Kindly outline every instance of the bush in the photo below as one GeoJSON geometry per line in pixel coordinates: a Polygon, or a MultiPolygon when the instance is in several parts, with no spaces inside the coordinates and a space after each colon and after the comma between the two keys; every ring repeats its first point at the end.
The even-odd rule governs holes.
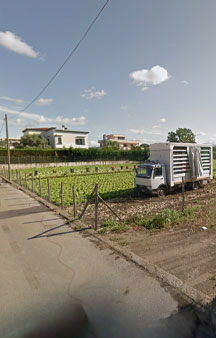
{"type": "Polygon", "coordinates": [[[184,212],[170,209],[164,209],[163,211],[156,215],[152,215],[148,217],[141,217],[137,216],[127,221],[130,223],[140,226],[143,226],[149,230],[156,229],[160,229],[164,228],[169,225],[182,223],[186,221],[190,221],[196,216],[196,212],[200,208],[197,207],[193,208],[187,208],[183,211],[184,212]]]}
{"type": "MultiPolygon", "coordinates": [[[[145,161],[149,156],[149,149],[147,148],[143,149],[139,147],[129,150],[121,150],[113,148],[93,148],[85,149],[79,148],[57,149],[39,149],[33,148],[15,149],[11,149],[11,163],[31,163],[68,162],[94,161],[101,160],[103,161],[108,160],[120,160],[141,161],[145,161]]],[[[6,163],[7,155],[7,149],[0,149],[0,163],[6,163]]]]}
{"type": "Polygon", "coordinates": [[[110,231],[110,232],[114,232],[118,233],[125,232],[128,230],[129,230],[129,226],[128,226],[123,222],[118,221],[111,219],[109,219],[105,225],[100,229],[100,233],[104,233],[110,231]]]}

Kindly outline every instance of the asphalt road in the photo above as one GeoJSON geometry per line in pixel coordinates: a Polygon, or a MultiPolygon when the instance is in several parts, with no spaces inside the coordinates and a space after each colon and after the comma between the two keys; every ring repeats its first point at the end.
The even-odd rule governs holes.
{"type": "MultiPolygon", "coordinates": [[[[87,330],[90,337],[182,337],[180,321],[176,327],[171,329],[175,331],[174,336],[167,324],[167,320],[172,314],[177,315],[179,303],[157,280],[121,257],[92,238],[76,232],[48,237],[44,237],[28,240],[28,238],[66,222],[61,217],[27,195],[0,180],[0,305],[0,337],[30,337],[30,333],[37,328],[47,326],[47,330],[62,324],[64,320],[74,325],[72,318],[79,318],[74,322],[89,326],[87,330]]],[[[67,225],[48,234],[52,234],[71,230],[67,225]]],[[[191,329],[191,325],[186,324],[184,329],[187,331],[191,329]]]]}

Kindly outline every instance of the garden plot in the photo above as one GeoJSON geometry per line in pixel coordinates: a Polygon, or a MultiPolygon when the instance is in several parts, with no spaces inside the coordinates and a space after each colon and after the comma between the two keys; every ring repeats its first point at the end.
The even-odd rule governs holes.
{"type": "MultiPolygon", "coordinates": [[[[85,203],[97,183],[99,186],[99,192],[102,198],[106,200],[112,198],[129,197],[135,193],[134,179],[135,177],[135,170],[134,165],[127,165],[125,166],[119,165],[114,167],[108,166],[88,167],[90,168],[82,167],[76,168],[76,172],[71,173],[69,168],[65,167],[59,168],[47,168],[31,170],[27,169],[21,171],[22,178],[21,179],[23,185],[27,185],[28,189],[32,191],[32,182],[33,184],[33,189],[36,194],[40,195],[40,189],[43,198],[48,198],[48,182],[47,178],[49,178],[51,201],[57,205],[61,205],[61,186],[63,182],[64,207],[67,207],[73,205],[73,186],[75,186],[76,201],[77,205],[85,203]],[[41,190],[40,187],[40,180],[41,182],[41,190]]],[[[13,179],[19,181],[19,177],[16,177],[17,172],[13,172],[13,179]]]]}

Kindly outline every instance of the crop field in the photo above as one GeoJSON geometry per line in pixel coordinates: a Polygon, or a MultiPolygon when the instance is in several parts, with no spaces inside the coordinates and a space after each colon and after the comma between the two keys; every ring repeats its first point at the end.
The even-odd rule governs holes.
{"type": "MultiPolygon", "coordinates": [[[[89,173],[102,173],[113,172],[114,167],[114,171],[129,170],[130,170],[134,169],[134,165],[136,164],[118,164],[100,165],[82,166],[66,167],[68,166],[62,167],[51,167],[43,168],[27,169],[23,169],[19,171],[24,175],[25,174],[29,175],[34,174],[32,175],[36,178],[41,177],[56,177],[67,176],[73,174],[84,174],[88,172],[89,173]]],[[[16,169],[13,173],[15,175],[16,173],[16,169]]]]}
{"type": "MultiPolygon", "coordinates": [[[[71,168],[67,167],[31,169],[25,169],[20,171],[22,178],[22,182],[23,186],[27,183],[28,190],[32,190],[32,177],[34,181],[34,192],[40,195],[39,176],[41,177],[42,196],[48,199],[48,185],[47,178],[49,176],[51,196],[51,201],[59,205],[61,204],[61,182],[63,182],[64,198],[64,205],[69,206],[73,204],[73,192],[72,194],[73,185],[75,185],[76,197],[76,202],[79,204],[85,202],[88,198],[97,183],[99,186],[99,192],[103,199],[108,199],[118,197],[122,197],[130,195],[134,193],[134,184],[135,172],[134,165],[130,164],[131,165],[116,165],[112,169],[112,165],[98,166],[89,166],[87,171],[85,166],[71,168]],[[74,169],[74,173],[71,173],[70,169],[74,169]]],[[[12,174],[15,182],[17,178],[16,176],[17,172],[15,170],[12,174]]]]}
{"type": "MultiPolygon", "coordinates": [[[[61,181],[64,185],[63,189],[64,191],[64,205],[69,206],[73,204],[73,192],[72,194],[73,185],[75,185],[76,195],[76,200],[77,204],[86,202],[88,198],[97,183],[99,186],[99,192],[103,199],[105,200],[118,197],[125,197],[133,195],[135,191],[134,181],[135,173],[134,164],[117,164],[113,165],[103,165],[93,166],[59,167],[55,168],[51,167],[47,168],[27,169],[20,170],[23,185],[27,185],[28,189],[32,190],[32,177],[34,181],[34,191],[40,196],[39,177],[41,178],[42,197],[48,198],[48,184],[47,179],[49,176],[50,183],[51,201],[59,205],[61,204],[61,181]]],[[[12,173],[14,182],[18,180],[18,173],[15,169],[12,173]]],[[[216,160],[214,160],[214,177],[216,177],[216,160]]]]}

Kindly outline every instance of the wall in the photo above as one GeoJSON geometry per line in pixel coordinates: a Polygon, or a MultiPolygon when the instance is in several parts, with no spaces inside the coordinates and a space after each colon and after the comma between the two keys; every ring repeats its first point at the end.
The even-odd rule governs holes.
{"type": "Polygon", "coordinates": [[[53,133],[54,135],[54,129],[50,129],[52,130],[49,130],[45,132],[43,132],[43,136],[46,138],[49,137],[49,138],[50,145],[53,149],[55,144],[54,143],[54,138],[53,133]]]}
{"type": "Polygon", "coordinates": [[[23,133],[25,135],[41,134],[43,132],[39,131],[34,131],[28,130],[23,133]]]}
{"type": "MultiPolygon", "coordinates": [[[[70,162],[50,163],[39,163],[19,164],[11,164],[11,170],[20,169],[27,169],[53,167],[60,167],[64,166],[67,167],[84,166],[97,165],[106,165],[132,163],[139,163],[135,161],[125,161],[121,160],[123,161],[104,161],[84,162],[70,162]]],[[[9,167],[8,166],[4,164],[0,164],[0,169],[6,169],[9,167]]]]}
{"type": "Polygon", "coordinates": [[[55,147],[56,149],[60,149],[64,147],[67,148],[68,148],[71,146],[74,148],[83,148],[87,149],[88,147],[88,134],[76,133],[58,132],[56,132],[54,133],[55,137],[55,142],[56,140],[55,147]],[[85,138],[85,145],[76,145],[75,142],[76,137],[80,137],[85,138]],[[61,136],[62,138],[62,145],[59,145],[57,144],[58,136],[61,136]]]}

